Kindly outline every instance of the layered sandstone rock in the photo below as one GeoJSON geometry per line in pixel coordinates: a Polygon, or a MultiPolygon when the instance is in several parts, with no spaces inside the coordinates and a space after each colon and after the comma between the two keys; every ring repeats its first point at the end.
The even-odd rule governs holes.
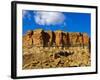
{"type": "Polygon", "coordinates": [[[56,46],[62,46],[63,44],[63,36],[62,31],[55,31],[55,40],[56,46]]]}
{"type": "Polygon", "coordinates": [[[33,45],[32,34],[33,36],[33,31],[29,30],[26,34],[27,35],[24,35],[22,39],[23,41],[22,40],[23,44],[23,47],[28,47],[29,48],[33,45]]]}
{"type": "MultiPolygon", "coordinates": [[[[72,34],[74,33],[69,33],[69,43],[72,45],[76,45],[77,43],[78,36],[81,34],[77,33],[72,34]]],[[[79,41],[78,40],[78,42],[79,42],[79,41]]]]}
{"type": "Polygon", "coordinates": [[[84,45],[88,45],[89,43],[89,38],[87,34],[85,32],[83,35],[83,43],[84,45]]]}
{"type": "Polygon", "coordinates": [[[44,42],[43,37],[44,37],[44,33],[42,29],[36,29],[38,30],[34,30],[34,32],[32,36],[33,44],[33,46],[43,46],[44,42]]]}
{"type": "Polygon", "coordinates": [[[51,31],[45,31],[41,29],[38,29],[33,31],[29,31],[26,33],[27,34],[23,36],[23,46],[27,47],[32,46],[43,46],[41,47],[46,46],[54,46],[61,47],[70,46],[68,47],[73,46],[84,46],[82,47],[87,46],[91,45],[90,44],[90,40],[89,36],[85,33],[73,32],[66,32],[58,30],[59,31],[53,31],[55,32],[51,31]]]}

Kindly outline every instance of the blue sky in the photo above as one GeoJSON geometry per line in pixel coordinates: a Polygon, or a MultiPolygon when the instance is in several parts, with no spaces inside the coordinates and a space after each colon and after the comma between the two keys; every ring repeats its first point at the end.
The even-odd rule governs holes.
{"type": "Polygon", "coordinates": [[[22,15],[23,16],[22,19],[23,24],[22,22],[23,29],[21,30],[23,30],[23,34],[24,34],[29,30],[31,30],[40,29],[40,28],[44,30],[50,30],[54,31],[57,30],[61,30],[67,32],[86,32],[90,37],[91,35],[91,14],[87,13],[80,13],[76,12],[78,13],[70,12],[55,12],[41,11],[27,10],[23,10],[22,15]]]}

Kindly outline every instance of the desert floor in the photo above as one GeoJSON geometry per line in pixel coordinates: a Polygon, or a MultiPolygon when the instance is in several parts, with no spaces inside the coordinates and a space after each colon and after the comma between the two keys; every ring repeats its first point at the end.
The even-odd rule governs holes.
{"type": "Polygon", "coordinates": [[[22,64],[23,69],[36,69],[47,68],[51,68],[66,67],[79,67],[90,66],[91,64],[90,55],[91,55],[88,48],[86,47],[82,48],[84,47],[63,47],[65,48],[59,47],[34,47],[30,48],[24,48],[23,51],[23,66],[22,64]]]}

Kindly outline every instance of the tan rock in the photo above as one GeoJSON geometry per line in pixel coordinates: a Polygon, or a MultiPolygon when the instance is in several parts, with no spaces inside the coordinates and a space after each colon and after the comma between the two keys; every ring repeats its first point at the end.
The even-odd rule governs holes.
{"type": "Polygon", "coordinates": [[[28,48],[32,47],[33,43],[32,38],[31,38],[33,34],[33,31],[30,31],[30,30],[23,36],[22,41],[23,39],[22,43],[23,41],[23,47],[27,47],[28,48]]]}
{"type": "Polygon", "coordinates": [[[38,30],[34,30],[34,35],[32,37],[33,41],[33,45],[36,46],[43,46],[44,43],[43,38],[44,34],[42,29],[36,29],[38,30]]]}
{"type": "Polygon", "coordinates": [[[76,46],[78,35],[79,37],[80,33],[74,33],[70,32],[69,35],[69,42],[72,46],[76,46]]]}
{"type": "Polygon", "coordinates": [[[73,32],[66,32],[58,30],[53,32],[54,31],[45,31],[41,29],[38,29],[33,31],[29,30],[23,37],[23,47],[25,47],[30,48],[34,46],[35,48],[35,46],[42,47],[49,47],[54,46],[54,49],[56,46],[56,49],[60,47],[62,48],[60,49],[64,49],[64,47],[73,47],[74,46],[78,47],[82,46],[80,47],[85,46],[89,46],[89,50],[90,48],[90,40],[89,36],[85,33],[73,32]]]}
{"type": "Polygon", "coordinates": [[[66,46],[67,48],[68,41],[67,37],[68,39],[67,35],[67,31],[66,33],[64,32],[63,32],[63,46],[66,46]]]}
{"type": "Polygon", "coordinates": [[[60,58],[56,58],[58,59],[54,59],[56,60],[54,61],[55,65],[58,65],[61,60],[60,58]]]}
{"type": "Polygon", "coordinates": [[[89,43],[89,37],[87,33],[83,33],[83,43],[84,45],[88,45],[89,43]]]}
{"type": "Polygon", "coordinates": [[[56,46],[62,46],[63,43],[62,42],[63,34],[62,36],[62,31],[55,31],[55,38],[56,46]]]}

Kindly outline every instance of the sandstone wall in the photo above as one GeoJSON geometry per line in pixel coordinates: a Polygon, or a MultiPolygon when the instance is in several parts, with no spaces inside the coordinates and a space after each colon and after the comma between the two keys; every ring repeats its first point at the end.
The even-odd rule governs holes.
{"type": "Polygon", "coordinates": [[[73,46],[84,46],[82,47],[86,46],[90,46],[90,39],[88,35],[87,34],[87,33],[72,32],[65,32],[58,30],[60,31],[54,31],[56,32],[50,31],[45,31],[41,29],[39,29],[32,31],[28,31],[23,37],[23,46],[25,47],[40,46],[45,46],[43,47],[48,46],[61,46],[59,47],[64,46],[62,47],[66,46],[70,46],[68,47],[73,46]]]}

